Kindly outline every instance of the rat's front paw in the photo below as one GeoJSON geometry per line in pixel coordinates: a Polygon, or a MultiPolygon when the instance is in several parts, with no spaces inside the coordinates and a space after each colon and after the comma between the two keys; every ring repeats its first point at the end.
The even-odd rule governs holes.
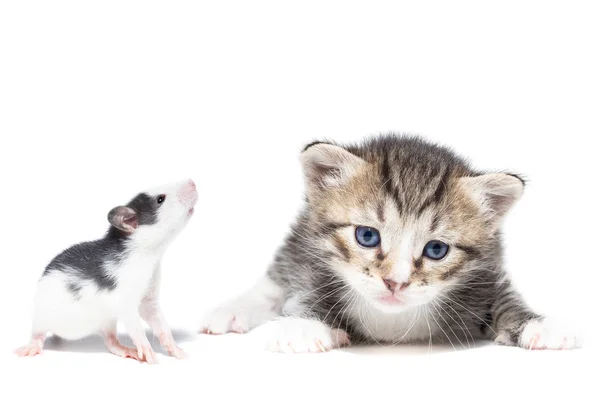
{"type": "Polygon", "coordinates": [[[186,353],[179,347],[177,345],[174,339],[171,334],[166,333],[162,333],[159,337],[160,342],[164,349],[172,356],[179,359],[183,359],[187,358],[186,353]]]}
{"type": "Polygon", "coordinates": [[[518,346],[532,350],[551,349],[558,350],[573,349],[580,346],[580,339],[575,334],[571,332],[563,326],[546,318],[529,321],[525,326],[520,336],[518,346]]]}
{"type": "Polygon", "coordinates": [[[344,346],[350,345],[350,340],[348,335],[343,329],[333,329],[319,321],[293,317],[285,317],[269,322],[259,329],[266,334],[267,343],[266,348],[271,351],[289,353],[308,353],[323,352],[344,346]]]}
{"type": "Polygon", "coordinates": [[[144,341],[135,343],[137,350],[138,360],[142,360],[149,364],[154,364],[158,363],[158,358],[156,354],[148,341],[144,341]]]}

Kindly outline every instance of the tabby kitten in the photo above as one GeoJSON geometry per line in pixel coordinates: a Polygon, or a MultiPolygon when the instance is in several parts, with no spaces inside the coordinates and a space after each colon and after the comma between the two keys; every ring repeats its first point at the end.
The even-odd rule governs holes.
{"type": "Polygon", "coordinates": [[[368,140],[361,144],[344,146],[321,142],[309,144],[301,155],[307,190],[306,205],[264,277],[246,293],[217,309],[206,318],[201,329],[206,333],[245,332],[264,323],[271,334],[268,347],[275,351],[312,352],[323,351],[353,343],[449,342],[453,346],[470,346],[478,339],[492,339],[501,344],[539,349],[574,348],[577,339],[553,328],[546,319],[532,311],[513,288],[502,266],[501,224],[504,217],[523,192],[524,183],[518,176],[500,173],[482,173],[473,169],[461,158],[446,148],[412,137],[391,134],[368,140]]]}

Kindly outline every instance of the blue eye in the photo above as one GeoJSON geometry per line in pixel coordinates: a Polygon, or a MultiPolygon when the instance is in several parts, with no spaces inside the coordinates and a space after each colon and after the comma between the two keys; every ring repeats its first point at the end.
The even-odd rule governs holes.
{"type": "Polygon", "coordinates": [[[358,226],[356,229],[355,234],[357,242],[362,246],[370,248],[378,246],[380,243],[380,234],[376,229],[364,226],[358,226]]]}
{"type": "Polygon", "coordinates": [[[433,260],[440,260],[444,258],[447,254],[450,246],[440,241],[434,240],[428,242],[425,246],[423,252],[424,256],[433,260]]]}

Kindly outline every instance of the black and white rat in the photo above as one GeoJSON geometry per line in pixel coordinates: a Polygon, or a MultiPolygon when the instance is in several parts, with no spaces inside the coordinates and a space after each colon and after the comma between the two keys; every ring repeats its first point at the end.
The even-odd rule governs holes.
{"type": "Polygon", "coordinates": [[[191,179],[150,189],[135,196],[127,205],[113,208],[107,215],[111,225],[104,237],[98,240],[76,244],[56,256],[45,269],[38,283],[35,301],[31,343],[16,350],[19,356],[33,356],[41,353],[48,331],[66,340],[76,340],[95,333],[101,333],[110,352],[116,355],[153,363],[157,362],[157,358],[146,336],[140,317],[148,323],[164,348],[173,356],[181,359],[186,355],[176,344],[159,306],[158,297],[161,259],[169,244],[185,227],[192,215],[198,197],[195,183],[191,179]],[[128,348],[119,343],[116,336],[117,321],[122,321],[136,348],[128,348]]]}

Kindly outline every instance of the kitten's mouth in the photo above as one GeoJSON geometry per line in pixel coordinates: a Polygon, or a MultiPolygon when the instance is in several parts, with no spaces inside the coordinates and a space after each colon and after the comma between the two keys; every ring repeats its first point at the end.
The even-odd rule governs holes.
{"type": "Polygon", "coordinates": [[[189,209],[188,214],[189,216],[193,215],[194,211],[194,207],[193,207],[189,209]]]}
{"type": "Polygon", "coordinates": [[[382,303],[390,305],[400,305],[404,304],[404,302],[393,295],[390,294],[390,295],[380,297],[379,299],[382,303]]]}

